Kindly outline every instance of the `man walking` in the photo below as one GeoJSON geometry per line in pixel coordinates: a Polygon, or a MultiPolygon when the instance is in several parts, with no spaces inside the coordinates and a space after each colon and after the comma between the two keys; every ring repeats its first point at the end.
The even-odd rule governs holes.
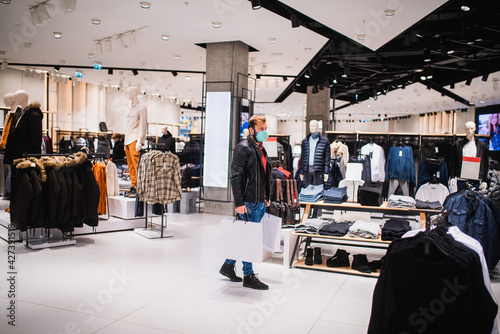
{"type": "MultiPolygon", "coordinates": [[[[265,117],[254,115],[249,119],[249,128],[250,136],[238,144],[234,150],[233,159],[231,167],[231,183],[236,209],[241,219],[259,223],[264,215],[266,207],[269,205],[268,197],[270,193],[270,184],[271,166],[267,159],[267,154],[262,144],[267,138],[267,126],[265,117]]],[[[243,261],[243,268],[244,278],[238,277],[235,272],[235,265],[236,261],[231,259],[226,260],[219,272],[234,282],[239,282],[243,281],[243,286],[246,287],[261,290],[265,290],[269,289],[268,285],[261,282],[254,273],[252,263],[243,261]]]]}

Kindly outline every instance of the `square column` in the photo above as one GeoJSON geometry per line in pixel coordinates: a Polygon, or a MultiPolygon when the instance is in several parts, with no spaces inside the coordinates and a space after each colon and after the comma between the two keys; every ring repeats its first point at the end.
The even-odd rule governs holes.
{"type": "Polygon", "coordinates": [[[322,90],[315,94],[312,93],[313,86],[307,86],[307,95],[306,118],[306,133],[310,132],[309,131],[309,122],[312,120],[322,121],[323,126],[322,131],[322,135],[324,135],[324,131],[330,130],[331,126],[330,122],[331,118],[330,107],[330,88],[326,88],[322,90]]]}

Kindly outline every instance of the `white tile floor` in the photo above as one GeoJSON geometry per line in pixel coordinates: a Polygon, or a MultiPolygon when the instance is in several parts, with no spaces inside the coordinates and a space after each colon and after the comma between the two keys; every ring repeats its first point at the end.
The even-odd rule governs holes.
{"type": "MultiPolygon", "coordinates": [[[[168,225],[175,237],[167,239],[147,239],[130,231],[76,237],[77,246],[32,251],[16,243],[16,265],[18,270],[16,327],[7,326],[6,317],[8,284],[4,273],[0,286],[0,333],[53,334],[68,333],[129,334],[191,333],[195,334],[222,333],[262,333],[313,334],[332,333],[349,334],[366,333],[371,309],[371,299],[376,280],[371,278],[289,268],[281,265],[281,258],[253,265],[262,281],[270,285],[270,291],[258,291],[242,287],[241,283],[231,283],[217,272],[224,260],[215,256],[219,220],[221,216],[206,214],[168,214],[168,225]]],[[[7,243],[0,241],[0,271],[7,273],[7,243]]],[[[500,296],[500,279],[493,279],[492,288],[498,300],[500,296]]],[[[237,269],[241,275],[241,263],[237,269]]]]}

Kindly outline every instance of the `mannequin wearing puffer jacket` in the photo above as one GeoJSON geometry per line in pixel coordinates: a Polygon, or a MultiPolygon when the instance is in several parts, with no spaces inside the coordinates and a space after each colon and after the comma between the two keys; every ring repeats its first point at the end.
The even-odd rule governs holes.
{"type": "Polygon", "coordinates": [[[310,123],[310,134],[303,139],[302,144],[302,148],[300,164],[300,174],[301,187],[306,187],[311,184],[316,185],[322,184],[328,180],[331,156],[330,149],[330,143],[328,139],[320,135],[318,121],[312,120],[310,123]]]}

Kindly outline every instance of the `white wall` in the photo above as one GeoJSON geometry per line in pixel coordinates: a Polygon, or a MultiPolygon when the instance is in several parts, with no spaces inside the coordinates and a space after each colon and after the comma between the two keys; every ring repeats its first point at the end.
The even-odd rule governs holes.
{"type": "Polygon", "coordinates": [[[278,132],[281,134],[290,135],[290,145],[294,146],[297,143],[301,143],[304,138],[305,138],[306,134],[306,122],[299,120],[286,120],[286,123],[283,119],[283,123],[280,119],[277,124],[278,124],[278,132]]]}
{"type": "Polygon", "coordinates": [[[0,104],[4,106],[3,97],[8,93],[14,93],[18,90],[24,90],[28,92],[29,96],[29,103],[36,102],[34,101],[41,103],[41,110],[47,110],[46,103],[45,91],[44,87],[45,79],[42,80],[38,74],[33,77],[25,77],[23,71],[15,70],[9,68],[3,71],[0,71],[0,98],[1,96],[0,104]]]}
{"type": "Polygon", "coordinates": [[[393,120],[389,121],[388,132],[403,133],[420,133],[420,125],[419,116],[414,114],[411,118],[407,119],[401,119],[393,120]]]}

